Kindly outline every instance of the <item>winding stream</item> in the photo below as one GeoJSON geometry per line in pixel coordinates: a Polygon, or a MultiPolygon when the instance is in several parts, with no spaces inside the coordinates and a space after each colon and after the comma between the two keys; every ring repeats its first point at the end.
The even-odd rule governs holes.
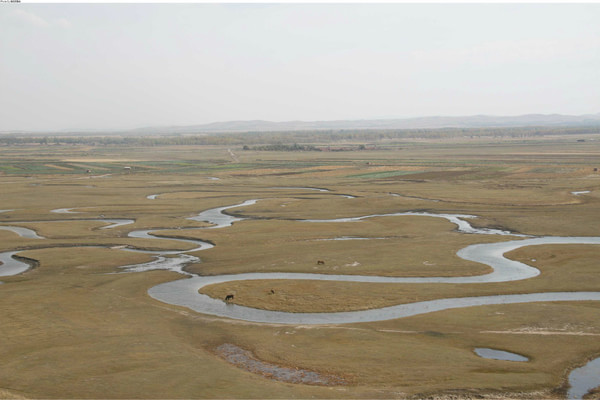
{"type": "Polygon", "coordinates": [[[19,274],[26,271],[31,267],[29,264],[14,258],[13,256],[21,251],[8,251],[0,253],[0,262],[2,262],[2,265],[0,265],[0,276],[10,276],[19,274]]]}
{"type": "Polygon", "coordinates": [[[40,236],[33,230],[27,228],[15,226],[1,226],[0,224],[0,230],[4,230],[13,232],[17,234],[22,237],[32,239],[44,239],[44,237],[40,236]]]}
{"type": "Polygon", "coordinates": [[[457,214],[437,214],[425,212],[402,212],[400,213],[375,214],[364,216],[333,219],[314,219],[300,220],[304,222],[318,223],[335,222],[333,223],[345,222],[353,222],[365,219],[379,217],[412,216],[422,216],[439,218],[443,218],[456,225],[459,232],[474,234],[501,235],[507,235],[519,237],[532,237],[527,235],[518,234],[503,230],[486,228],[475,228],[469,224],[469,222],[464,219],[472,219],[477,217],[473,215],[457,214]]]}
{"type": "MultiPolygon", "coordinates": [[[[484,275],[459,277],[390,277],[351,275],[332,275],[308,273],[247,273],[231,275],[201,276],[184,271],[185,265],[201,261],[198,257],[186,253],[194,252],[211,248],[213,244],[199,240],[155,235],[150,232],[158,229],[132,231],[127,236],[133,238],[174,240],[194,244],[194,248],[187,250],[152,251],[128,248],[122,250],[155,254],[155,261],[121,267],[128,272],[134,272],[163,269],[179,272],[188,278],[164,283],[148,289],[149,296],[163,302],[186,307],[201,313],[260,323],[295,324],[342,324],[388,320],[451,309],[487,305],[558,301],[600,301],[600,292],[549,292],[524,294],[450,298],[404,304],[370,310],[324,313],[294,313],[256,309],[227,303],[199,293],[199,289],[207,285],[241,280],[278,279],[390,283],[462,283],[466,284],[514,281],[538,276],[540,271],[532,266],[505,258],[504,253],[526,246],[549,244],[600,244],[600,237],[532,237],[498,229],[474,228],[467,220],[476,216],[457,214],[436,214],[421,212],[401,212],[403,213],[379,214],[349,218],[300,220],[304,223],[341,223],[359,221],[367,218],[413,216],[443,218],[455,224],[460,232],[471,234],[502,235],[524,238],[502,242],[470,245],[458,251],[457,255],[461,258],[491,266],[492,272],[484,275]]],[[[225,214],[228,209],[255,204],[257,200],[248,200],[242,203],[207,210],[187,219],[212,223],[210,227],[181,229],[213,229],[224,228],[245,219],[225,214]]],[[[0,276],[15,275],[28,269],[29,265],[12,257],[20,251],[0,252],[0,276]]],[[[34,231],[23,227],[1,225],[0,229],[11,231],[25,238],[44,239],[34,231]]],[[[583,394],[600,383],[596,377],[595,381],[586,380],[586,389],[575,389],[579,378],[570,379],[573,388],[568,396],[580,396],[579,391],[583,390],[583,394]]],[[[99,229],[109,229],[133,223],[130,219],[102,219],[97,220],[111,224],[99,229]]],[[[54,212],[73,212],[68,209],[54,210],[54,212]]],[[[579,369],[573,371],[574,377],[579,369]]]]}
{"type": "Polygon", "coordinates": [[[196,216],[187,218],[189,220],[199,221],[204,222],[208,222],[215,225],[208,228],[222,228],[230,226],[235,222],[240,221],[246,218],[242,218],[236,217],[223,213],[223,211],[233,208],[251,205],[255,204],[258,200],[252,199],[244,202],[240,204],[222,207],[206,210],[200,213],[196,216]]]}

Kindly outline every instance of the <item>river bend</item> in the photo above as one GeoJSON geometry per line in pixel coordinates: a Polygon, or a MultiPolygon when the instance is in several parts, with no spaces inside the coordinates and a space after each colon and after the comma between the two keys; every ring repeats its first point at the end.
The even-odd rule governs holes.
{"type": "MultiPolygon", "coordinates": [[[[142,252],[155,255],[155,259],[150,262],[122,267],[125,271],[134,272],[162,269],[174,271],[183,274],[186,278],[157,285],[147,290],[150,296],[160,301],[189,308],[200,313],[260,323],[295,324],[341,324],[389,320],[451,309],[488,305],[564,301],[600,301],[600,292],[555,292],[452,298],[418,302],[360,311],[320,313],[296,313],[263,310],[227,303],[199,293],[199,289],[207,285],[243,280],[278,279],[389,283],[462,283],[467,284],[514,281],[535,277],[541,272],[536,268],[504,257],[504,253],[526,246],[549,244],[600,244],[600,237],[533,237],[496,229],[474,228],[466,219],[476,218],[472,215],[452,214],[437,214],[417,212],[404,212],[325,220],[313,219],[300,221],[306,223],[336,223],[360,221],[367,218],[413,216],[444,218],[456,225],[458,231],[470,234],[504,235],[524,238],[502,242],[470,245],[458,251],[457,255],[461,258],[491,266],[492,272],[484,275],[459,277],[389,277],[354,275],[335,275],[304,273],[248,273],[231,275],[201,276],[184,271],[185,265],[201,261],[198,257],[186,253],[199,251],[214,247],[211,243],[199,240],[154,235],[150,232],[160,229],[131,231],[127,236],[135,238],[175,240],[195,245],[191,250],[154,251],[126,248],[121,250],[142,252]]],[[[187,219],[212,223],[211,227],[186,229],[213,229],[224,228],[244,219],[225,214],[224,210],[255,204],[257,200],[248,200],[240,204],[206,210],[187,219]]],[[[30,265],[12,257],[20,251],[0,252],[0,276],[16,275],[28,269],[30,265]]],[[[568,398],[577,398],[598,384],[597,380],[586,380],[584,389],[578,388],[581,373],[578,368],[569,376],[572,387],[568,398]]],[[[31,229],[15,226],[0,225],[0,230],[9,230],[27,239],[45,239],[31,229]]],[[[131,219],[98,219],[109,224],[100,229],[109,229],[133,223],[131,219]]],[[[73,213],[72,209],[51,210],[58,213],[73,213]]],[[[598,359],[588,364],[587,368],[597,368],[598,359]]]]}

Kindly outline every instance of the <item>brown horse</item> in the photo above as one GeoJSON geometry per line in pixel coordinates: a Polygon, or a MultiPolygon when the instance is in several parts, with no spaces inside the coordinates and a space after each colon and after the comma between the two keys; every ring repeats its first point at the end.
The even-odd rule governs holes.
{"type": "Polygon", "coordinates": [[[325,263],[326,262],[322,260],[318,260],[317,263],[317,265],[324,265],[325,263]]]}
{"type": "Polygon", "coordinates": [[[234,299],[234,295],[232,294],[227,294],[225,298],[225,302],[227,302],[234,299]]]}

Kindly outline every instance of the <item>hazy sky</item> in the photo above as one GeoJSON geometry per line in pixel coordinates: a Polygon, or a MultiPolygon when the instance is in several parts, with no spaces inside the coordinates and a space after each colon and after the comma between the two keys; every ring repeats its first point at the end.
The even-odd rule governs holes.
{"type": "Polygon", "coordinates": [[[0,131],[18,129],[28,130],[132,128],[145,126],[186,125],[229,120],[261,119],[273,121],[355,119],[447,115],[552,113],[579,114],[600,112],[600,4],[329,4],[3,4],[0,8],[0,131]]]}

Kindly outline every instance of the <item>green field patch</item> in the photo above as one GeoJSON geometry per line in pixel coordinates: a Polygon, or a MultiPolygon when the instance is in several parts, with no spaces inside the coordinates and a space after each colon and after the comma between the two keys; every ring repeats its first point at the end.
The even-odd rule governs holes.
{"type": "Polygon", "coordinates": [[[422,173],[426,171],[386,171],[384,172],[376,172],[360,174],[350,175],[346,177],[353,178],[365,178],[370,179],[370,178],[374,179],[391,177],[405,175],[422,173]]]}
{"type": "Polygon", "coordinates": [[[46,163],[13,163],[9,164],[0,165],[0,170],[6,173],[13,174],[31,173],[42,174],[71,174],[75,172],[74,170],[70,169],[62,169],[57,167],[53,165],[46,165],[46,163]]]}
{"type": "Polygon", "coordinates": [[[68,165],[75,168],[84,169],[108,171],[114,169],[114,166],[109,167],[98,165],[100,164],[94,163],[83,164],[75,163],[70,163],[66,165],[68,165]]]}

